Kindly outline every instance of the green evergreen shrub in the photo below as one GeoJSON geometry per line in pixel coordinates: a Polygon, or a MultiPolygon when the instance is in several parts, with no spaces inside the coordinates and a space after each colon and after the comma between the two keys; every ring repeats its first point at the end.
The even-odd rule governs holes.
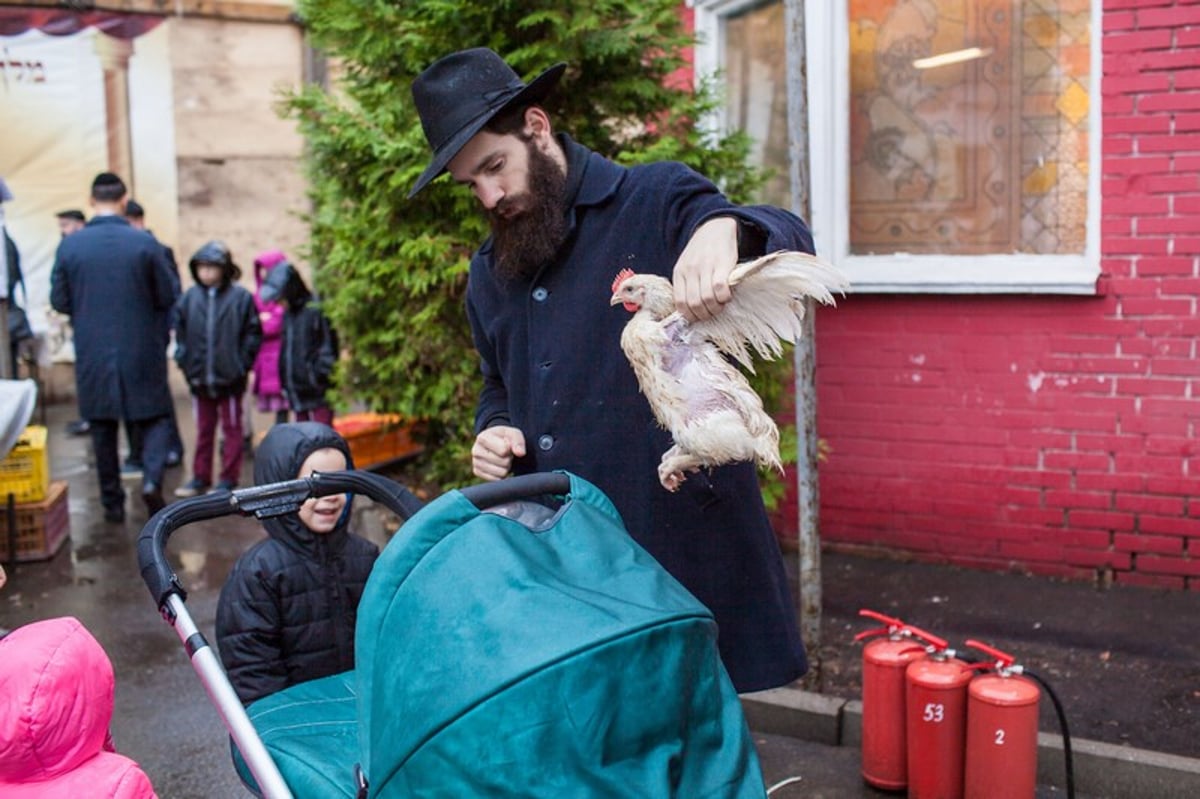
{"type": "MultiPolygon", "coordinates": [[[[463,304],[469,257],[487,235],[486,224],[471,193],[442,177],[411,201],[405,196],[431,157],[409,93],[413,77],[438,57],[466,47],[488,46],[503,56],[526,81],[559,60],[570,65],[548,107],[555,128],[625,165],[667,159],[681,160],[717,182],[735,202],[750,201],[765,176],[747,164],[748,141],[743,135],[717,136],[697,124],[719,101],[709,86],[696,90],[684,72],[694,38],[684,27],[680,0],[489,0],[301,0],[297,5],[311,44],[330,60],[331,88],[310,85],[285,97],[285,111],[297,120],[308,147],[306,166],[312,200],[309,260],[326,309],[349,353],[336,374],[342,400],[427,420],[427,456],[419,465],[424,481],[445,488],[471,481],[469,461],[475,403],[480,380],[463,304]]],[[[770,407],[778,407],[792,369],[786,358],[760,369],[755,382],[770,407]]],[[[794,434],[785,434],[787,459],[794,460],[794,434]]]]}

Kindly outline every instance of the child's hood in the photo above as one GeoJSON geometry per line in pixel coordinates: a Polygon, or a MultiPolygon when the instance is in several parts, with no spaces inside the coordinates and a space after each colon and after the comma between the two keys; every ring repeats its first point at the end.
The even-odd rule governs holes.
{"type": "Polygon", "coordinates": [[[194,253],[189,261],[189,269],[195,283],[199,286],[200,280],[197,272],[199,263],[213,264],[222,267],[223,272],[222,287],[236,282],[241,278],[241,270],[233,261],[230,250],[224,242],[217,240],[210,240],[204,244],[194,253]]]}
{"type": "Polygon", "coordinates": [[[285,302],[290,308],[298,309],[304,306],[311,297],[311,293],[299,272],[290,262],[283,262],[271,269],[264,280],[259,293],[260,297],[267,302],[285,302]]]}
{"type": "MultiPolygon", "coordinates": [[[[337,449],[345,455],[348,469],[354,468],[348,444],[337,432],[327,425],[317,422],[298,422],[274,425],[256,448],[254,458],[254,483],[260,485],[296,480],[305,459],[317,450],[327,448],[337,449]]],[[[294,512],[282,516],[265,519],[264,525],[271,536],[282,541],[306,545],[317,537],[302,524],[294,512]]],[[[342,520],[330,536],[345,531],[349,514],[349,502],[342,520]]]]}
{"type": "Polygon", "coordinates": [[[113,710],[114,675],[110,660],[99,643],[76,618],[62,617],[26,624],[0,640],[0,784],[48,780],[66,774],[103,751],[113,710]]]}
{"type": "Polygon", "coordinates": [[[256,288],[261,288],[262,285],[272,268],[281,263],[287,261],[286,255],[280,250],[274,249],[262,252],[257,255],[254,260],[256,288]]]}

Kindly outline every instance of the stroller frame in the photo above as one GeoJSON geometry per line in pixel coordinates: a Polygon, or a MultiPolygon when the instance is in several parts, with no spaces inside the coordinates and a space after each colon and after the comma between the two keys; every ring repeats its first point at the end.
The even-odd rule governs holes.
{"type": "MultiPolygon", "coordinates": [[[[152,516],[138,537],[137,548],[140,572],[164,620],[175,630],[198,677],[266,799],[290,799],[294,796],[259,736],[214,651],[186,608],[186,592],[164,551],[173,531],[190,523],[232,515],[252,516],[262,519],[294,512],[309,498],[341,493],[361,494],[388,507],[406,520],[423,507],[423,503],[404,487],[380,475],[364,471],[319,472],[302,479],[209,494],[173,503],[152,516]]],[[[562,473],[538,473],[464,488],[462,494],[480,509],[546,494],[568,494],[570,478],[562,473]]]]}

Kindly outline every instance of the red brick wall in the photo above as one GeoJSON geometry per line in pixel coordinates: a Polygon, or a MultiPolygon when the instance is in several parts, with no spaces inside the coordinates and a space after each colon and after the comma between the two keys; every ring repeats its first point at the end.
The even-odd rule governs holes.
{"type": "MultiPolygon", "coordinates": [[[[1200,591],[1200,308],[1200,0],[1106,0],[1103,39],[1103,108],[1101,291],[1097,297],[1011,296],[852,296],[818,318],[818,424],[832,451],[820,470],[822,540],[834,546],[880,547],[967,566],[1006,569],[1200,591]]],[[[780,516],[794,518],[794,504],[780,516]]]]}

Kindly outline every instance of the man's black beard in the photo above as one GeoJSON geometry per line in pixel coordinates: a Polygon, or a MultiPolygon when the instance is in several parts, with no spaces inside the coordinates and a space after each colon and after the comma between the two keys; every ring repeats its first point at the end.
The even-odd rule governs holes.
{"type": "Polygon", "coordinates": [[[529,208],[514,217],[506,219],[497,212],[503,210],[508,199],[503,200],[493,209],[486,212],[491,226],[496,274],[503,280],[531,278],[555,256],[568,234],[565,206],[566,176],[555,161],[538,149],[530,141],[526,143],[529,156],[529,183],[527,196],[533,201],[529,208]]]}

